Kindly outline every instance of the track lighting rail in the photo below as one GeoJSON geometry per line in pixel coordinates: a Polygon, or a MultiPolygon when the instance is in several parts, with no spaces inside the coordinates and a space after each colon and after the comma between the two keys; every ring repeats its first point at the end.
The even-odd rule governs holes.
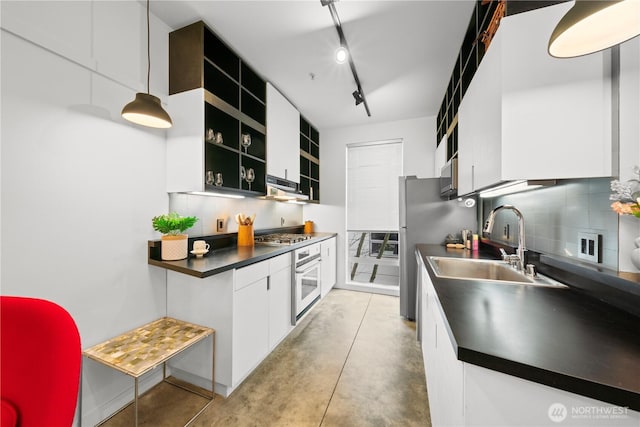
{"type": "Polygon", "coordinates": [[[323,6],[327,6],[329,10],[338,34],[340,45],[346,49],[349,53],[347,58],[357,87],[357,90],[353,92],[353,96],[357,107],[360,103],[364,104],[365,109],[368,116],[371,117],[370,110],[359,78],[355,66],[351,53],[342,28],[341,22],[334,4],[336,0],[320,0],[322,5],[323,6]]]}

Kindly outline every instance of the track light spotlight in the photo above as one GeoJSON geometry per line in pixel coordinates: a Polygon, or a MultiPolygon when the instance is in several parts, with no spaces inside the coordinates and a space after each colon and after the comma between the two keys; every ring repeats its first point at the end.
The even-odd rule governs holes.
{"type": "Polygon", "coordinates": [[[363,98],[361,93],[357,90],[352,93],[352,94],[355,100],[355,104],[356,106],[363,102],[364,99],[363,98]]]}
{"type": "Polygon", "coordinates": [[[341,46],[336,50],[335,55],[335,59],[338,64],[342,64],[346,62],[348,57],[348,50],[343,46],[341,46]]]}

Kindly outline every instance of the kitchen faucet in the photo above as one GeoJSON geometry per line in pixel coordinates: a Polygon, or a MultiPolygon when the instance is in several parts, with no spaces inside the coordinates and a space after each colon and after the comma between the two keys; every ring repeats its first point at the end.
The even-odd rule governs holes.
{"type": "Polygon", "coordinates": [[[518,245],[517,252],[518,260],[517,267],[521,272],[524,268],[524,254],[526,250],[525,245],[525,228],[523,215],[518,209],[511,205],[503,205],[493,209],[490,213],[484,225],[483,232],[491,234],[493,227],[496,213],[503,209],[508,209],[513,211],[518,218],[518,245]]]}

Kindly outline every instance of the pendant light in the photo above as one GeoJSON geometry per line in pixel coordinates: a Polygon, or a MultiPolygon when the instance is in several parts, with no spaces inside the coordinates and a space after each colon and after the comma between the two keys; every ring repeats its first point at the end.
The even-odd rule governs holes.
{"type": "Polygon", "coordinates": [[[562,58],[574,57],[593,53],[608,48],[640,35],[640,0],[576,0],[573,6],[558,23],[551,36],[548,47],[548,51],[551,56],[562,58]]]}
{"type": "Polygon", "coordinates": [[[149,93],[150,77],[150,23],[149,0],[146,1],[147,11],[147,58],[148,62],[147,73],[147,93],[137,93],[134,100],[126,105],[121,112],[122,117],[131,122],[144,126],[156,128],[168,128],[172,126],[172,121],[168,113],[163,109],[159,98],[149,93]]]}

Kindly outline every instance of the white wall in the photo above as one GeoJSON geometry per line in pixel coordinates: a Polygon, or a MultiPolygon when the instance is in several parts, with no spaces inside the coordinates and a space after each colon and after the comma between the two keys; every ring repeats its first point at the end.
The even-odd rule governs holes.
{"type": "MultiPolygon", "coordinates": [[[[403,174],[421,177],[433,177],[435,144],[434,137],[436,130],[435,117],[420,118],[350,127],[320,129],[320,160],[321,204],[317,205],[309,204],[304,206],[303,211],[304,219],[315,221],[315,231],[338,232],[337,251],[337,287],[345,284],[345,223],[346,219],[345,204],[346,183],[345,179],[346,161],[346,144],[399,139],[403,140],[403,174]]],[[[384,209],[386,201],[380,200],[380,208],[384,209]]]]}
{"type": "MultiPolygon", "coordinates": [[[[164,315],[166,311],[166,271],[147,265],[147,240],[158,237],[151,227],[151,217],[167,211],[168,199],[165,190],[165,133],[127,123],[120,116],[121,107],[133,99],[135,92],[145,90],[146,68],[146,30],[144,2],[20,2],[2,1],[1,100],[1,200],[2,217],[1,294],[47,298],[66,308],[77,322],[83,349],[164,315]]],[[[133,382],[130,378],[92,362],[85,361],[83,375],[84,425],[93,425],[123,403],[131,399],[133,382]]],[[[167,87],[168,27],[152,16],[152,51],[151,92],[166,98],[167,87]]]]}
{"type": "Polygon", "coordinates": [[[242,213],[249,216],[255,213],[254,231],[262,229],[297,226],[302,225],[302,205],[253,198],[235,199],[175,193],[170,195],[170,211],[175,211],[183,215],[196,216],[200,219],[192,228],[187,231],[191,236],[206,235],[212,235],[223,233],[236,233],[238,229],[237,224],[234,219],[235,214],[242,213]],[[223,232],[217,233],[216,222],[218,218],[224,219],[225,226],[223,232]]]}
{"type": "MultiPolygon", "coordinates": [[[[640,166],[640,120],[637,119],[640,115],[640,38],[635,38],[620,45],[621,72],[620,79],[620,150],[619,171],[621,180],[638,179],[632,172],[633,166],[640,166]]],[[[618,270],[623,271],[639,271],[630,261],[630,254],[634,247],[634,239],[640,236],[640,219],[630,216],[624,216],[619,218],[619,236],[618,251],[619,259],[618,270]]]]}

